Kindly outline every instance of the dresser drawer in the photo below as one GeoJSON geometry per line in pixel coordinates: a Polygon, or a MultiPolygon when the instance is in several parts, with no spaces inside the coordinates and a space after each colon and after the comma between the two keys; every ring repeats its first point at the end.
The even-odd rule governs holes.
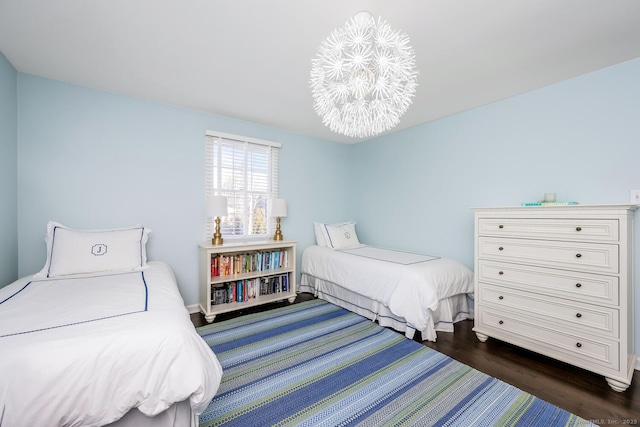
{"type": "Polygon", "coordinates": [[[519,313],[521,318],[530,318],[534,323],[536,318],[549,322],[553,322],[560,329],[575,332],[581,331],[588,336],[591,333],[596,333],[613,338],[619,338],[619,311],[611,308],[574,302],[569,300],[557,299],[545,299],[534,294],[491,285],[483,284],[480,288],[479,303],[493,305],[500,313],[504,310],[515,310],[519,313]]]}
{"type": "Polygon", "coordinates": [[[619,227],[618,220],[612,219],[588,219],[584,220],[572,219],[539,218],[533,219],[479,218],[478,223],[478,234],[489,236],[517,237],[559,240],[617,242],[619,238],[619,227]]]}
{"type": "Polygon", "coordinates": [[[476,313],[477,326],[473,329],[480,332],[555,358],[562,360],[587,369],[593,369],[597,366],[609,368],[615,370],[619,369],[619,343],[614,340],[600,339],[579,334],[568,333],[554,328],[546,324],[535,324],[524,319],[520,319],[516,313],[495,311],[491,308],[481,306],[476,313]]]}
{"type": "Polygon", "coordinates": [[[618,257],[618,245],[612,244],[582,243],[532,240],[485,237],[479,237],[478,242],[478,258],[551,267],[563,269],[614,274],[619,272],[618,257]]]}
{"type": "Polygon", "coordinates": [[[480,282],[486,282],[546,295],[570,299],[581,302],[612,305],[619,305],[619,278],[615,276],[609,276],[537,267],[501,262],[479,260],[476,273],[480,282]]]}

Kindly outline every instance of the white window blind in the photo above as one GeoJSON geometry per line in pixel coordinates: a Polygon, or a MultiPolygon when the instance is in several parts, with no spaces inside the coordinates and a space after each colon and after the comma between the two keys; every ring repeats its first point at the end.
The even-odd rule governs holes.
{"type": "MultiPolygon", "coordinates": [[[[221,218],[221,232],[224,239],[232,238],[266,238],[275,233],[275,219],[270,216],[270,199],[278,197],[278,163],[280,144],[272,142],[215,132],[207,131],[206,138],[206,197],[214,195],[227,196],[228,215],[221,218]]],[[[206,218],[205,240],[211,240],[215,226],[213,219],[206,218]]]]}

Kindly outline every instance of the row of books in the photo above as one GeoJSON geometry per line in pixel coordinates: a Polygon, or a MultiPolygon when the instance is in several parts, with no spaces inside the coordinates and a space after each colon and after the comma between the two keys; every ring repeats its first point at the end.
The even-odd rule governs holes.
{"type": "Polygon", "coordinates": [[[260,251],[243,254],[212,254],[211,261],[211,277],[217,277],[244,273],[259,272],[272,269],[287,268],[289,263],[287,250],[274,250],[272,251],[260,251]]]}
{"type": "Polygon", "coordinates": [[[268,295],[270,294],[289,291],[289,274],[280,275],[233,281],[217,284],[213,284],[211,293],[212,305],[223,304],[237,302],[245,302],[262,295],[268,295]]]}

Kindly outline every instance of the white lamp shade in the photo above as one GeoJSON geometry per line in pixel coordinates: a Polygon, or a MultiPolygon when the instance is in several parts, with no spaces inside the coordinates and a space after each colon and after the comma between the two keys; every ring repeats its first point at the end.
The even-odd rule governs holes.
{"type": "Polygon", "coordinates": [[[287,200],[278,198],[276,199],[272,199],[271,206],[271,216],[274,217],[287,217],[287,212],[286,201],[287,200]]]}
{"type": "Polygon", "coordinates": [[[211,196],[207,199],[206,208],[207,218],[212,218],[228,216],[227,197],[223,196],[211,196]]]}

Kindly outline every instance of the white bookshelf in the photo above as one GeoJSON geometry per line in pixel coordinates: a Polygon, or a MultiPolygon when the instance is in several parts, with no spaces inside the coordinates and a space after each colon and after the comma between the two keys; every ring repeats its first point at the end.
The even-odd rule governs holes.
{"type": "MultiPolygon", "coordinates": [[[[284,241],[265,240],[261,241],[235,241],[214,247],[211,243],[199,244],[200,263],[200,288],[199,307],[208,323],[213,322],[218,314],[234,311],[286,299],[292,303],[296,297],[296,241],[284,241]],[[268,281],[273,278],[281,283],[287,281],[288,289],[277,292],[254,295],[241,301],[226,302],[216,301],[215,289],[228,289],[229,285],[242,286],[238,283],[247,283],[247,284],[262,280],[268,281]],[[265,263],[258,264],[257,257],[262,257],[263,261],[270,257],[279,258],[279,262],[274,262],[267,268],[265,263]],[[211,268],[216,258],[219,262],[211,268]]],[[[236,291],[233,297],[237,297],[236,291]]]]}

